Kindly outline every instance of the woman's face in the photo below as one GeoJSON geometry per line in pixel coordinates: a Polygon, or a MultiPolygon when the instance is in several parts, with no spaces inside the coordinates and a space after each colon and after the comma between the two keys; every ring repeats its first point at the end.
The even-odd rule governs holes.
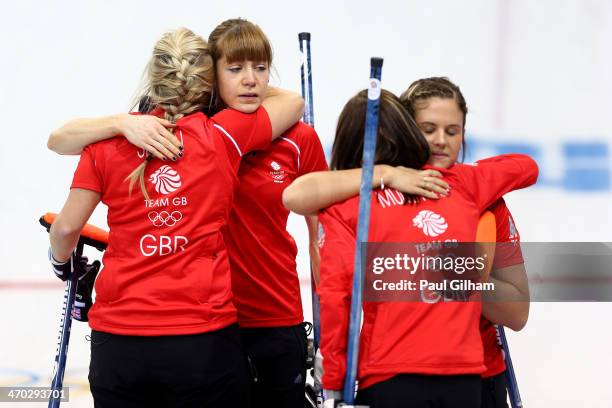
{"type": "Polygon", "coordinates": [[[454,99],[448,98],[433,97],[423,101],[418,101],[415,111],[415,119],[418,126],[428,142],[431,152],[428,164],[438,167],[447,168],[453,165],[456,161],[462,145],[464,134],[463,124],[464,120],[463,112],[459,109],[458,105],[454,99]]]}
{"type": "Polygon", "coordinates": [[[217,61],[216,67],[218,86],[221,98],[227,106],[245,113],[252,113],[260,106],[265,96],[268,85],[269,77],[269,67],[266,62],[246,61],[227,63],[225,56],[217,61]]]}

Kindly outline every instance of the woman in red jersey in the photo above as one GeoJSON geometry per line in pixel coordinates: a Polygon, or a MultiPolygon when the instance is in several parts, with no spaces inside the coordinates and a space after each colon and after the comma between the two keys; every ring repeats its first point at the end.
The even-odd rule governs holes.
{"type": "MultiPolygon", "coordinates": [[[[155,107],[154,114],[173,124],[175,134],[187,153],[182,160],[170,163],[151,158],[123,138],[113,138],[87,146],[81,155],[68,198],[50,231],[52,261],[59,270],[65,270],[81,229],[100,201],[108,205],[109,242],[104,257],[104,267],[96,283],[96,301],[88,315],[92,330],[89,380],[96,407],[202,407],[241,407],[247,405],[248,371],[238,332],[236,311],[231,301],[230,273],[227,250],[220,232],[227,222],[241,154],[264,148],[299,119],[303,110],[303,100],[295,93],[277,90],[264,97],[261,106],[246,115],[229,108],[209,118],[199,111],[210,103],[214,73],[213,62],[206,41],[186,29],[182,28],[166,34],[156,43],[147,71],[147,94],[155,107]],[[138,181],[143,194],[131,188],[138,181]]],[[[103,127],[102,121],[85,121],[90,128],[103,127]]]]}
{"type": "MultiPolygon", "coordinates": [[[[306,376],[306,336],[296,261],[297,249],[295,242],[286,229],[289,212],[282,204],[282,191],[297,177],[314,171],[327,170],[327,165],[320,141],[313,128],[300,121],[272,143],[267,149],[254,152],[243,159],[239,171],[239,182],[225,236],[229,254],[232,273],[232,287],[244,344],[254,366],[256,379],[253,385],[252,407],[299,407],[303,405],[306,376]]],[[[253,24],[241,19],[233,19],[222,23],[208,36],[212,55],[218,65],[226,61],[232,61],[228,69],[243,70],[239,58],[234,56],[237,45],[249,37],[249,30],[253,24]]],[[[230,106],[241,109],[232,92],[240,87],[233,85],[227,74],[218,70],[219,108],[230,106]]],[[[314,264],[318,263],[318,230],[316,217],[306,217],[310,240],[309,251],[314,264]]],[[[272,64],[272,55],[268,54],[267,64],[272,64]]]]}
{"type": "MultiPolygon", "coordinates": [[[[512,216],[504,200],[501,198],[488,209],[495,215],[498,242],[503,244],[499,246],[495,256],[490,280],[496,284],[495,297],[506,301],[500,302],[488,301],[483,303],[483,313],[480,324],[486,370],[482,375],[482,408],[507,408],[507,386],[504,373],[506,368],[496,328],[492,322],[509,327],[517,331],[522,329],[527,322],[529,310],[529,293],[526,273],[519,244],[520,236],[512,216]]],[[[433,77],[418,80],[412,83],[400,98],[402,102],[414,116],[419,127],[428,141],[432,152],[431,164],[443,168],[451,167],[456,161],[461,150],[465,151],[465,123],[467,112],[466,102],[459,88],[445,77],[433,77]]]]}
{"type": "MultiPolygon", "coordinates": [[[[475,407],[480,405],[481,393],[480,373],[484,370],[481,340],[479,330],[480,302],[437,302],[432,304],[411,302],[365,302],[358,375],[359,383],[358,402],[375,407],[416,406],[475,407]]],[[[436,200],[419,201],[414,205],[404,205],[403,196],[390,192],[396,200],[389,200],[389,192],[384,190],[373,191],[369,242],[473,242],[479,215],[505,192],[533,184],[537,175],[537,166],[530,158],[520,155],[507,155],[481,162],[476,166],[454,165],[447,169],[436,169],[452,188],[447,197],[436,200]],[[434,223],[436,228],[427,228],[429,223],[434,223]]],[[[340,390],[345,372],[346,336],[357,218],[358,197],[351,197],[324,210],[321,217],[325,232],[325,241],[322,251],[320,294],[321,301],[322,347],[324,358],[323,384],[327,390],[340,390]]],[[[420,167],[429,159],[429,146],[399,100],[388,92],[383,92],[381,99],[380,123],[376,162],[393,166],[420,167]]],[[[363,91],[348,102],[339,119],[331,167],[339,170],[359,168],[367,93],[363,91]]],[[[308,175],[306,182],[296,181],[296,189],[305,194],[311,186],[318,199],[328,195],[328,184],[315,181],[320,176],[308,175]]],[[[293,186],[286,190],[286,202],[290,204],[296,196],[293,186]]],[[[421,184],[418,188],[437,184],[431,173],[425,173],[427,185],[421,184]]]]}
{"type": "MultiPolygon", "coordinates": [[[[529,310],[529,297],[527,279],[519,244],[520,237],[511,214],[501,198],[488,209],[495,215],[497,230],[497,241],[504,244],[499,246],[494,261],[490,281],[496,284],[492,298],[501,298],[504,302],[487,301],[483,303],[483,316],[480,323],[486,369],[482,374],[482,407],[507,407],[506,394],[505,366],[496,329],[492,322],[520,331],[526,323],[529,310]]],[[[462,91],[447,78],[435,77],[416,80],[399,98],[413,116],[426,139],[432,152],[429,164],[442,168],[452,167],[456,163],[461,150],[465,151],[465,127],[467,107],[462,91]]],[[[302,178],[287,189],[284,198],[289,206],[299,213],[310,213],[359,193],[360,170],[346,170],[338,172],[312,174],[302,178]]],[[[375,168],[374,187],[379,187],[381,183],[407,193],[420,194],[431,199],[437,199],[446,194],[446,184],[439,178],[440,174],[431,170],[417,170],[379,165],[375,168]]]]}
{"type": "MultiPolygon", "coordinates": [[[[243,156],[238,173],[238,183],[234,193],[234,201],[227,226],[223,231],[231,265],[233,301],[238,311],[238,318],[243,340],[254,367],[256,380],[253,385],[252,405],[256,407],[269,406],[272,400],[275,407],[295,407],[303,404],[305,380],[306,338],[296,262],[297,246],[286,229],[289,212],[282,204],[281,196],[284,189],[298,176],[314,171],[326,170],[327,166],[322,148],[314,129],[299,121],[268,147],[243,156]]],[[[232,19],[222,23],[213,30],[209,37],[210,50],[217,69],[217,79],[211,111],[220,111],[228,106],[245,113],[258,109],[268,83],[272,54],[269,42],[259,27],[243,19],[232,19]]],[[[182,152],[176,148],[164,127],[170,125],[155,118],[121,115],[122,124],[119,130],[138,146],[145,148],[159,157],[178,158],[182,152]]],[[[99,129],[88,128],[78,121],[72,121],[51,137],[49,144],[56,151],[63,153],[77,153],[88,143],[111,135],[99,129]]],[[[316,217],[307,217],[310,240],[309,250],[314,264],[318,265],[317,228],[316,217]]]]}

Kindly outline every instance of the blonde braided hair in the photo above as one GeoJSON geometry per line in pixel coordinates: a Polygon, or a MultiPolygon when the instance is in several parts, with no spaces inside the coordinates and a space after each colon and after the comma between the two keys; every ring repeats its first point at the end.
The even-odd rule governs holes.
{"type": "MultiPolygon", "coordinates": [[[[144,95],[149,97],[152,104],[163,110],[165,119],[174,123],[186,115],[200,110],[211,102],[211,94],[214,84],[214,64],[205,40],[186,28],[179,28],[163,35],[161,39],[155,44],[152,56],[146,71],[147,82],[144,95]]],[[[128,177],[130,195],[134,184],[138,181],[145,198],[149,199],[144,180],[144,175],[147,163],[153,158],[150,153],[143,163],[138,166],[128,177]]]]}

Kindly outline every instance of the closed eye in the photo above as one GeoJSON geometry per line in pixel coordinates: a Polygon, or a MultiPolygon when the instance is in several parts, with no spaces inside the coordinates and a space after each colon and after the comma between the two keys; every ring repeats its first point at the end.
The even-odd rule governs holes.
{"type": "Polygon", "coordinates": [[[446,133],[450,136],[454,136],[461,133],[461,128],[457,126],[453,125],[454,126],[450,126],[445,129],[446,133]]]}
{"type": "Polygon", "coordinates": [[[431,134],[435,132],[436,128],[433,126],[421,126],[421,131],[426,134],[431,134]]]}

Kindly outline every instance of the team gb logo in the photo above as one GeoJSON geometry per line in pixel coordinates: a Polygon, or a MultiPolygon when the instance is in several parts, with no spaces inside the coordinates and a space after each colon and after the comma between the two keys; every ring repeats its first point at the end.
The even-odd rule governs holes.
{"type": "Polygon", "coordinates": [[[284,180],[287,175],[285,171],[282,169],[281,165],[276,162],[277,161],[271,161],[270,165],[272,169],[270,173],[272,180],[276,183],[284,183],[284,180]]]}
{"type": "Polygon", "coordinates": [[[413,225],[421,229],[426,236],[430,237],[434,237],[438,236],[442,234],[447,230],[448,226],[445,220],[441,215],[437,214],[432,211],[428,210],[421,210],[418,215],[413,218],[413,225]]]}
{"type": "Polygon", "coordinates": [[[181,180],[180,176],[177,171],[173,169],[167,165],[163,165],[157,170],[149,176],[149,181],[155,185],[155,190],[159,193],[166,195],[171,193],[177,190],[181,185],[181,180]]]}

